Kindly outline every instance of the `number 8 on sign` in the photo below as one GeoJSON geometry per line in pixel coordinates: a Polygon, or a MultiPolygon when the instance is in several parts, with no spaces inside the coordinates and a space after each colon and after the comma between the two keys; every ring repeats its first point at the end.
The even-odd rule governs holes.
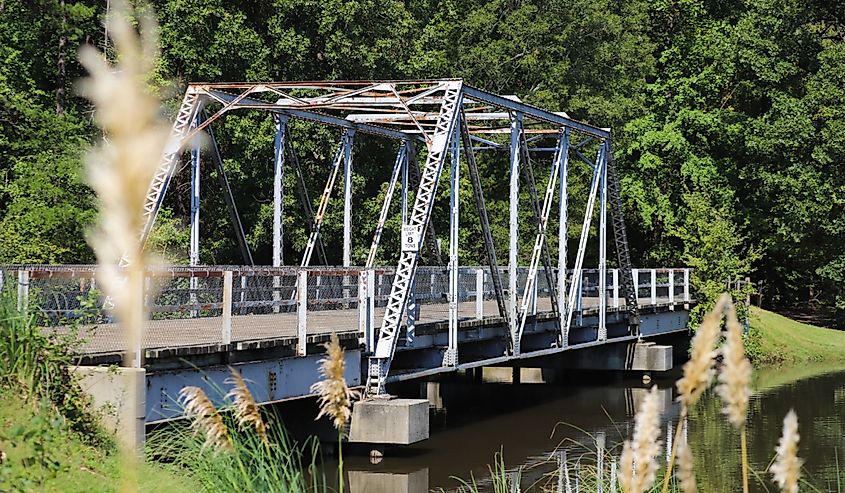
{"type": "Polygon", "coordinates": [[[419,249],[419,241],[421,228],[413,225],[403,225],[401,231],[401,236],[402,252],[417,252],[419,249]]]}

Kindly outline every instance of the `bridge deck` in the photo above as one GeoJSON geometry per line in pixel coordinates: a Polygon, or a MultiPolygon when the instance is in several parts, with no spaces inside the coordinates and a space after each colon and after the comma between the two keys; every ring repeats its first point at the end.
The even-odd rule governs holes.
{"type": "MultiPolygon", "coordinates": [[[[195,348],[205,348],[222,345],[222,316],[158,320],[151,320],[146,323],[144,338],[144,346],[149,357],[195,348]]],[[[297,338],[298,313],[294,312],[281,313],[240,315],[232,315],[232,349],[249,349],[257,343],[265,342],[272,346],[295,345],[297,338]]],[[[344,339],[356,338],[360,336],[357,307],[333,310],[309,311],[307,315],[307,341],[311,343],[325,341],[333,333],[344,339]]],[[[119,324],[101,324],[81,327],[79,336],[83,341],[79,349],[82,355],[92,356],[121,353],[125,345],[119,324]]],[[[470,321],[491,321],[499,319],[496,300],[484,300],[482,313],[487,314],[480,319],[476,318],[476,301],[459,303],[459,316],[464,326],[470,321]]],[[[448,304],[444,303],[422,304],[417,322],[418,329],[448,321],[448,304]]],[[[548,298],[539,298],[537,304],[537,315],[550,314],[550,303],[548,298]]],[[[584,297],[583,308],[588,310],[597,308],[599,299],[584,297]]],[[[374,316],[377,326],[383,316],[384,308],[376,307],[374,316]]],[[[668,298],[658,298],[657,304],[668,303],[668,298]]],[[[619,298],[619,305],[624,310],[624,299],[619,298]]],[[[641,307],[648,307],[651,303],[641,303],[641,307]]],[[[614,304],[610,299],[609,311],[614,304]]]]}

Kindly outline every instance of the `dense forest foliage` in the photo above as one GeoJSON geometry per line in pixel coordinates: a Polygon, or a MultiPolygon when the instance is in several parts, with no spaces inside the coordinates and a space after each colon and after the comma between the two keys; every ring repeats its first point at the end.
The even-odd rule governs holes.
{"type": "MultiPolygon", "coordinates": [[[[165,93],[171,118],[186,81],[224,81],[427,78],[460,77],[476,87],[507,94],[613,130],[633,257],[637,266],[686,265],[697,267],[696,284],[702,296],[719,290],[725,279],[747,275],[764,286],[764,302],[782,306],[810,301],[845,309],[845,3],[822,0],[409,0],[152,0],[160,24],[162,56],[151,84],[165,93]]],[[[95,214],[81,163],[87,144],[99,137],[91,122],[91,108],[75,94],[75,82],[82,74],[75,53],[83,42],[107,48],[102,22],[107,0],[0,0],[0,262],[51,263],[90,263],[94,257],[82,239],[95,214]]],[[[273,123],[268,115],[227,116],[216,127],[227,169],[257,263],[270,263],[273,123]]],[[[356,156],[354,257],[358,264],[365,257],[395,149],[388,143],[362,139],[356,145],[356,156]]],[[[211,163],[203,162],[202,262],[240,263],[211,163]]],[[[184,171],[175,178],[151,245],[160,253],[183,263],[187,255],[188,176],[184,171]]],[[[337,132],[295,123],[291,130],[314,198],[322,188],[337,132]]],[[[494,158],[480,162],[497,243],[505,250],[507,187],[494,158]]],[[[294,192],[286,194],[286,259],[297,264],[307,232],[294,192]]],[[[482,254],[472,196],[462,195],[462,264],[478,264],[482,254]]],[[[342,208],[336,193],[323,231],[328,245],[340,245],[342,208]]],[[[574,179],[572,195],[573,218],[583,206],[584,188],[574,179]]],[[[437,233],[446,242],[448,214],[439,214],[437,233]]],[[[530,228],[525,228],[524,254],[531,252],[530,228]]],[[[339,264],[340,248],[329,248],[330,262],[339,264]]],[[[445,211],[448,191],[441,186],[439,202],[445,211]]],[[[570,228],[569,242],[577,242],[576,224],[570,228]]],[[[293,175],[286,174],[286,186],[293,191],[293,175]]],[[[395,230],[399,220],[394,216],[388,226],[395,230]]]]}

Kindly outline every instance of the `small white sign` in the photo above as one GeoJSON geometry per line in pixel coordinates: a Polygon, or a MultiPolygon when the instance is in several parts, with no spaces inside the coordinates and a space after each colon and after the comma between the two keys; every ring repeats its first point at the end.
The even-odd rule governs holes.
{"type": "Polygon", "coordinates": [[[419,251],[420,235],[421,228],[413,225],[403,225],[401,231],[401,248],[402,252],[415,252],[419,251]]]}

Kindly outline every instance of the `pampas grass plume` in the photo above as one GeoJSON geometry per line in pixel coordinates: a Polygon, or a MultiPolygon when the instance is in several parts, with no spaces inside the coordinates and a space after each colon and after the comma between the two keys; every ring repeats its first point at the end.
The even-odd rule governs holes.
{"type": "Polygon", "coordinates": [[[224,383],[229,384],[233,386],[232,390],[226,395],[226,398],[231,398],[234,405],[234,415],[240,426],[253,429],[264,444],[268,444],[267,431],[266,425],[260,414],[258,406],[247,386],[246,383],[238,371],[230,367],[231,378],[226,379],[224,383]]]}
{"type": "Polygon", "coordinates": [[[620,459],[619,480],[620,485],[625,493],[642,493],[652,486],[655,480],[658,467],[656,459],[660,452],[660,423],[659,400],[656,386],[653,386],[644,399],[639,410],[636,415],[634,433],[632,439],[625,441],[620,459]]]}
{"type": "Polygon", "coordinates": [[[737,428],[741,428],[745,422],[750,390],[749,386],[753,369],[744,352],[741,327],[737,318],[734,306],[730,304],[727,311],[727,332],[726,341],[722,349],[723,363],[718,379],[720,383],[716,389],[724,403],[723,413],[727,416],[730,423],[737,428]]]}
{"type": "Polygon", "coordinates": [[[728,294],[723,294],[718,300],[714,308],[706,316],[691,341],[691,355],[689,361],[683,365],[683,375],[676,385],[680,394],[678,400],[687,408],[692,406],[711,383],[714,371],[713,369],[716,352],[715,348],[720,332],[721,313],[730,301],[728,294]]]}
{"type": "Polygon", "coordinates": [[[694,463],[692,454],[687,441],[686,436],[682,435],[676,446],[677,476],[681,489],[685,493],[697,493],[697,486],[694,471],[694,463]]]}
{"type": "Polygon", "coordinates": [[[783,433],[776,450],[776,456],[774,462],[769,468],[774,480],[778,485],[783,493],[797,493],[801,467],[803,462],[798,456],[798,447],[800,436],[798,432],[798,421],[797,416],[794,410],[790,410],[785,417],[783,421],[783,433]]]}
{"type": "Polygon", "coordinates": [[[344,353],[336,335],[332,334],[330,341],[324,345],[326,349],[326,354],[320,362],[320,372],[322,379],[311,386],[311,392],[318,395],[320,410],[317,419],[326,416],[330,417],[337,431],[343,430],[351,415],[352,400],[356,397],[356,393],[349,388],[345,380],[345,360],[344,353]]]}
{"type": "Polygon", "coordinates": [[[211,448],[217,451],[228,451],[232,449],[232,445],[227,428],[220,415],[203,390],[199,387],[187,386],[182,389],[179,394],[186,416],[192,419],[191,427],[198,433],[202,433],[205,437],[203,448],[211,448]]]}
{"type": "Polygon", "coordinates": [[[153,68],[158,54],[157,27],[151,14],[139,15],[122,0],[117,0],[106,22],[119,60],[114,66],[95,48],[84,44],[79,51],[79,60],[91,76],[79,82],[79,91],[95,105],[95,121],[105,134],[103,142],[87,154],[87,181],[98,196],[99,222],[88,238],[99,262],[98,279],[105,293],[113,301],[115,313],[127,338],[128,350],[125,360],[126,365],[141,366],[139,350],[144,313],[143,305],[145,260],[140,235],[145,223],[144,208],[145,197],[169,135],[169,127],[160,119],[160,101],[148,88],[146,79],[153,68]],[[129,21],[136,16],[140,26],[140,35],[129,21]],[[122,259],[128,266],[126,270],[120,267],[122,259]]]}

